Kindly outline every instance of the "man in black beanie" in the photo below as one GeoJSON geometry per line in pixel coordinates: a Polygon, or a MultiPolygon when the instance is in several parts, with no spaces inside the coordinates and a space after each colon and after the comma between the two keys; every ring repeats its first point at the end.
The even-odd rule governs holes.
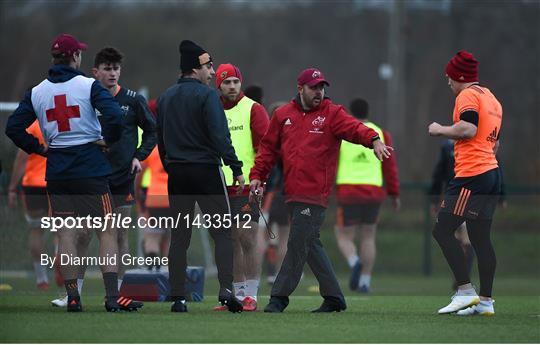
{"type": "Polygon", "coordinates": [[[181,78],[157,100],[157,117],[158,147],[162,163],[169,176],[168,189],[170,207],[174,217],[180,220],[172,230],[169,257],[169,279],[171,287],[172,312],[187,312],[185,286],[188,248],[190,243],[192,225],[197,225],[198,221],[208,227],[215,244],[215,255],[220,286],[219,301],[222,305],[226,305],[231,312],[242,312],[242,305],[232,294],[233,243],[231,236],[231,227],[234,222],[230,214],[230,208],[221,163],[230,166],[240,194],[244,187],[244,178],[242,174],[242,162],[238,160],[232,144],[225,114],[217,92],[208,86],[215,73],[210,55],[202,48],[191,41],[185,40],[180,43],[180,60],[181,78]],[[194,207],[197,202],[203,214],[201,218],[194,218],[194,207]]]}

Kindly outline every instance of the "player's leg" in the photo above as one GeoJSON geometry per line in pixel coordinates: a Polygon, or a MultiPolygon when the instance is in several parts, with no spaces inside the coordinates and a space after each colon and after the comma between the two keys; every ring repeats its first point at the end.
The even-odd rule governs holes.
{"type": "Polygon", "coordinates": [[[112,224],[114,220],[113,209],[114,209],[113,200],[106,177],[94,177],[78,181],[77,188],[80,193],[75,200],[78,215],[84,218],[88,216],[101,219],[101,224],[92,227],[99,241],[98,260],[99,260],[105,289],[105,309],[110,312],[114,312],[122,310],[127,311],[132,311],[144,306],[141,302],[134,301],[119,295],[118,284],[118,266],[120,258],[118,255],[118,239],[117,230],[112,224]]]}
{"type": "Polygon", "coordinates": [[[263,311],[268,312],[282,312],[287,306],[289,302],[289,297],[298,285],[311,247],[311,243],[315,240],[316,233],[315,228],[319,221],[313,219],[311,214],[320,215],[319,207],[308,204],[295,202],[289,204],[291,215],[291,228],[287,244],[287,250],[282,264],[272,288],[270,301],[263,311]]]}
{"type": "Polygon", "coordinates": [[[362,268],[358,283],[359,291],[365,293],[369,292],[372,273],[376,257],[376,237],[377,223],[372,224],[361,224],[359,229],[360,235],[360,259],[362,263],[362,268]]]}
{"type": "MultiPolygon", "coordinates": [[[[58,242],[58,253],[57,260],[60,260],[59,265],[63,278],[68,298],[67,311],[74,311],[72,312],[82,311],[82,307],[77,282],[78,268],[71,259],[79,257],[76,246],[77,234],[76,229],[69,229],[64,226],[60,226],[57,230],[58,242]]],[[[72,181],[47,181],[47,191],[50,208],[49,213],[52,217],[53,223],[58,220],[76,216],[76,209],[74,203],[74,197],[71,193],[72,181]]]]}
{"type": "Polygon", "coordinates": [[[353,291],[357,291],[361,271],[362,269],[362,264],[358,255],[358,251],[354,241],[355,237],[355,233],[358,227],[357,222],[352,220],[351,216],[356,213],[351,208],[351,204],[346,206],[338,206],[336,213],[336,224],[334,230],[338,247],[343,256],[345,257],[351,270],[349,281],[349,288],[353,291]]]}
{"type": "Polygon", "coordinates": [[[29,229],[29,247],[35,274],[36,276],[36,286],[42,290],[47,290],[49,286],[48,282],[47,269],[47,265],[41,265],[40,259],[42,254],[45,254],[45,233],[49,231],[49,229],[41,229],[41,218],[47,215],[48,211],[48,200],[45,188],[37,187],[24,187],[23,199],[25,208],[25,216],[29,229]]]}
{"type": "MultiPolygon", "coordinates": [[[[118,289],[120,290],[123,278],[126,270],[126,266],[122,264],[122,256],[129,253],[129,237],[130,229],[121,227],[116,229],[118,238],[117,237],[118,245],[118,289]]],[[[132,209],[131,205],[123,205],[114,209],[114,213],[122,219],[126,218],[131,217],[131,213],[132,209]]]]}
{"type": "Polygon", "coordinates": [[[311,217],[309,226],[311,229],[310,239],[308,245],[309,246],[307,258],[307,262],[319,283],[320,293],[324,300],[321,306],[312,312],[338,312],[346,309],[346,303],[330,260],[328,257],[320,240],[320,228],[324,220],[324,208],[317,206],[311,206],[311,217]]]}
{"type": "Polygon", "coordinates": [[[359,279],[359,291],[363,293],[368,293],[370,289],[371,277],[376,258],[376,235],[378,219],[380,207],[380,203],[376,203],[372,204],[368,204],[360,205],[359,212],[361,221],[360,230],[360,256],[362,264],[361,273],[359,279]]]}
{"type": "Polygon", "coordinates": [[[227,305],[229,312],[241,312],[243,309],[241,302],[234,296],[233,289],[233,260],[234,254],[233,250],[232,227],[237,225],[236,220],[232,218],[232,224],[224,224],[223,221],[226,217],[231,217],[231,210],[223,175],[220,167],[212,168],[198,169],[200,178],[207,182],[204,186],[202,192],[205,193],[196,197],[203,215],[209,215],[213,219],[220,218],[222,224],[212,220],[209,232],[215,243],[215,255],[220,287],[218,298],[220,304],[227,305]]]}
{"type": "MultiPolygon", "coordinates": [[[[457,238],[460,243],[464,253],[467,270],[470,276],[471,271],[473,262],[474,261],[475,253],[470,241],[467,231],[466,222],[465,222],[459,226],[455,233],[455,237],[457,238]]],[[[454,282],[453,286],[453,290],[457,290],[457,282],[454,282]]]]}
{"type": "Polygon", "coordinates": [[[290,226],[287,221],[287,225],[281,224],[278,225],[278,244],[277,251],[276,266],[276,270],[279,271],[282,265],[285,255],[287,251],[287,245],[290,233],[290,226]]]}
{"type": "Polygon", "coordinates": [[[185,286],[187,263],[187,250],[190,244],[192,231],[191,225],[193,220],[196,196],[192,190],[197,184],[194,180],[193,173],[189,166],[173,164],[168,169],[169,176],[168,183],[168,193],[171,217],[176,218],[179,214],[181,221],[176,225],[179,227],[171,229],[171,238],[168,258],[169,260],[169,281],[171,288],[171,299],[173,303],[171,307],[171,312],[187,312],[185,286]]]}
{"type": "Polygon", "coordinates": [[[246,282],[245,270],[244,263],[244,254],[242,250],[242,246],[240,240],[240,230],[236,227],[232,228],[233,252],[233,283],[234,293],[237,299],[241,301],[245,298],[246,282]]]}
{"type": "Polygon", "coordinates": [[[468,234],[477,256],[478,266],[478,270],[480,281],[480,304],[462,311],[459,315],[484,315],[489,316],[494,315],[494,311],[492,295],[492,290],[496,266],[496,255],[491,240],[491,230],[492,218],[495,211],[500,193],[500,173],[499,169],[494,169],[476,177],[475,182],[478,189],[467,208],[466,211],[471,214],[479,216],[474,219],[467,219],[468,234]]]}
{"type": "MultiPolygon", "coordinates": [[[[134,179],[129,179],[118,185],[110,184],[110,189],[114,202],[114,213],[121,219],[131,219],[132,207],[136,202],[134,197],[135,193],[134,188],[134,179]]],[[[129,253],[129,240],[130,228],[133,223],[134,222],[130,221],[128,227],[124,228],[121,226],[116,229],[118,238],[118,289],[120,289],[124,275],[126,270],[126,266],[122,264],[122,256],[129,253]]],[[[120,225],[125,223],[116,223],[120,225]]]]}
{"type": "Polygon", "coordinates": [[[246,221],[239,226],[239,240],[243,255],[243,263],[244,273],[246,280],[246,286],[245,293],[246,297],[243,302],[245,311],[255,311],[257,307],[257,298],[260,281],[261,268],[260,257],[257,252],[256,244],[257,238],[259,215],[259,210],[257,204],[249,204],[248,197],[243,198],[244,205],[241,210],[241,219],[246,221]]]}
{"type": "MultiPolygon", "coordinates": [[[[233,243],[233,290],[236,298],[242,302],[246,295],[246,282],[244,253],[242,249],[241,237],[242,233],[241,229],[233,223],[231,235],[233,243]]],[[[232,220],[241,216],[241,211],[243,198],[239,196],[229,197],[232,220]]],[[[227,308],[223,306],[219,306],[213,309],[216,310],[226,310],[227,308]]]]}

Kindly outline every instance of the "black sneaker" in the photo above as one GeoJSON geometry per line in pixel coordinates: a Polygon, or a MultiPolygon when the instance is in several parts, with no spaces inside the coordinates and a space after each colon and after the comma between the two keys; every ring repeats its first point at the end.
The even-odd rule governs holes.
{"type": "Polygon", "coordinates": [[[73,296],[75,297],[68,296],[67,311],[70,312],[82,312],[82,305],[80,301],[80,296],[73,296]]]}
{"type": "Polygon", "coordinates": [[[241,302],[234,296],[232,294],[226,297],[222,296],[219,297],[219,303],[223,306],[227,306],[228,310],[229,311],[233,313],[238,313],[243,311],[243,306],[241,302]]]}
{"type": "Polygon", "coordinates": [[[267,313],[282,313],[284,309],[277,303],[273,302],[271,302],[264,308],[264,312],[267,313]]]}
{"type": "Polygon", "coordinates": [[[117,300],[118,305],[119,304],[122,311],[127,311],[129,312],[136,311],[140,308],[142,308],[144,304],[142,302],[133,300],[129,298],[120,296],[117,300]]]}
{"type": "Polygon", "coordinates": [[[264,308],[264,312],[269,313],[280,313],[284,311],[287,306],[289,302],[289,301],[288,297],[280,297],[272,296],[268,305],[264,308]]]}
{"type": "Polygon", "coordinates": [[[345,302],[338,300],[340,299],[334,298],[325,298],[322,304],[319,308],[312,311],[314,313],[321,313],[340,312],[346,310],[346,306],[345,302]]]}
{"type": "Polygon", "coordinates": [[[187,312],[186,300],[184,299],[180,300],[176,300],[171,306],[171,312],[187,312]]]}
{"type": "Polygon", "coordinates": [[[358,290],[360,274],[361,276],[362,265],[360,261],[357,261],[355,265],[353,266],[349,282],[349,287],[351,291],[355,291],[358,290]]]}
{"type": "Polygon", "coordinates": [[[107,298],[105,302],[105,309],[109,312],[114,312],[125,311],[129,312],[136,311],[143,306],[143,303],[124,297],[119,297],[115,299],[113,298],[107,298]]]}

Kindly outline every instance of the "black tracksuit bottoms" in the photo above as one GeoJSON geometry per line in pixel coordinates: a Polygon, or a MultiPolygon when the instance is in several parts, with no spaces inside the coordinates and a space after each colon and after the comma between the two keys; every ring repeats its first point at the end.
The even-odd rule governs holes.
{"type": "Polygon", "coordinates": [[[218,271],[218,278],[220,285],[219,296],[230,296],[232,289],[233,273],[233,244],[231,234],[231,226],[223,226],[223,219],[230,216],[230,207],[221,166],[206,164],[173,164],[168,165],[168,190],[170,207],[173,218],[180,218],[177,227],[172,229],[169,256],[169,280],[171,288],[171,300],[184,299],[186,294],[185,287],[187,260],[187,251],[190,244],[194,214],[195,203],[198,203],[203,216],[199,220],[205,224],[204,218],[211,220],[206,222],[210,225],[209,232],[215,243],[215,259],[218,271]]]}

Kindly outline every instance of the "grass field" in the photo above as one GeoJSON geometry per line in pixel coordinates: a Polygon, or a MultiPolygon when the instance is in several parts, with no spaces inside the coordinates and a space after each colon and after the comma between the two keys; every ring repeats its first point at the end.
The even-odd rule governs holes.
{"type": "MultiPolygon", "coordinates": [[[[426,278],[421,276],[380,276],[376,278],[374,295],[347,294],[348,309],[344,312],[324,315],[308,313],[322,302],[313,287],[315,281],[311,274],[306,274],[284,314],[266,314],[262,312],[235,314],[211,311],[216,300],[215,296],[206,296],[203,303],[190,303],[188,314],[173,314],[169,312],[170,303],[147,303],[139,313],[106,314],[102,305],[102,282],[98,279],[87,279],[83,293],[84,313],[70,314],[49,304],[54,292],[41,293],[34,290],[31,279],[1,279],[13,286],[13,291],[0,293],[0,342],[176,342],[295,343],[301,342],[320,343],[332,342],[343,343],[363,342],[448,343],[540,343],[540,278],[502,278],[495,281],[496,316],[489,318],[482,317],[464,318],[453,315],[439,316],[434,312],[449,301],[449,281],[447,277],[426,278]]],[[[216,291],[216,279],[209,279],[205,288],[206,294],[216,291]]],[[[268,300],[266,295],[259,298],[262,308],[268,300]]],[[[268,295],[268,286],[263,286],[262,294],[268,295]]]]}

